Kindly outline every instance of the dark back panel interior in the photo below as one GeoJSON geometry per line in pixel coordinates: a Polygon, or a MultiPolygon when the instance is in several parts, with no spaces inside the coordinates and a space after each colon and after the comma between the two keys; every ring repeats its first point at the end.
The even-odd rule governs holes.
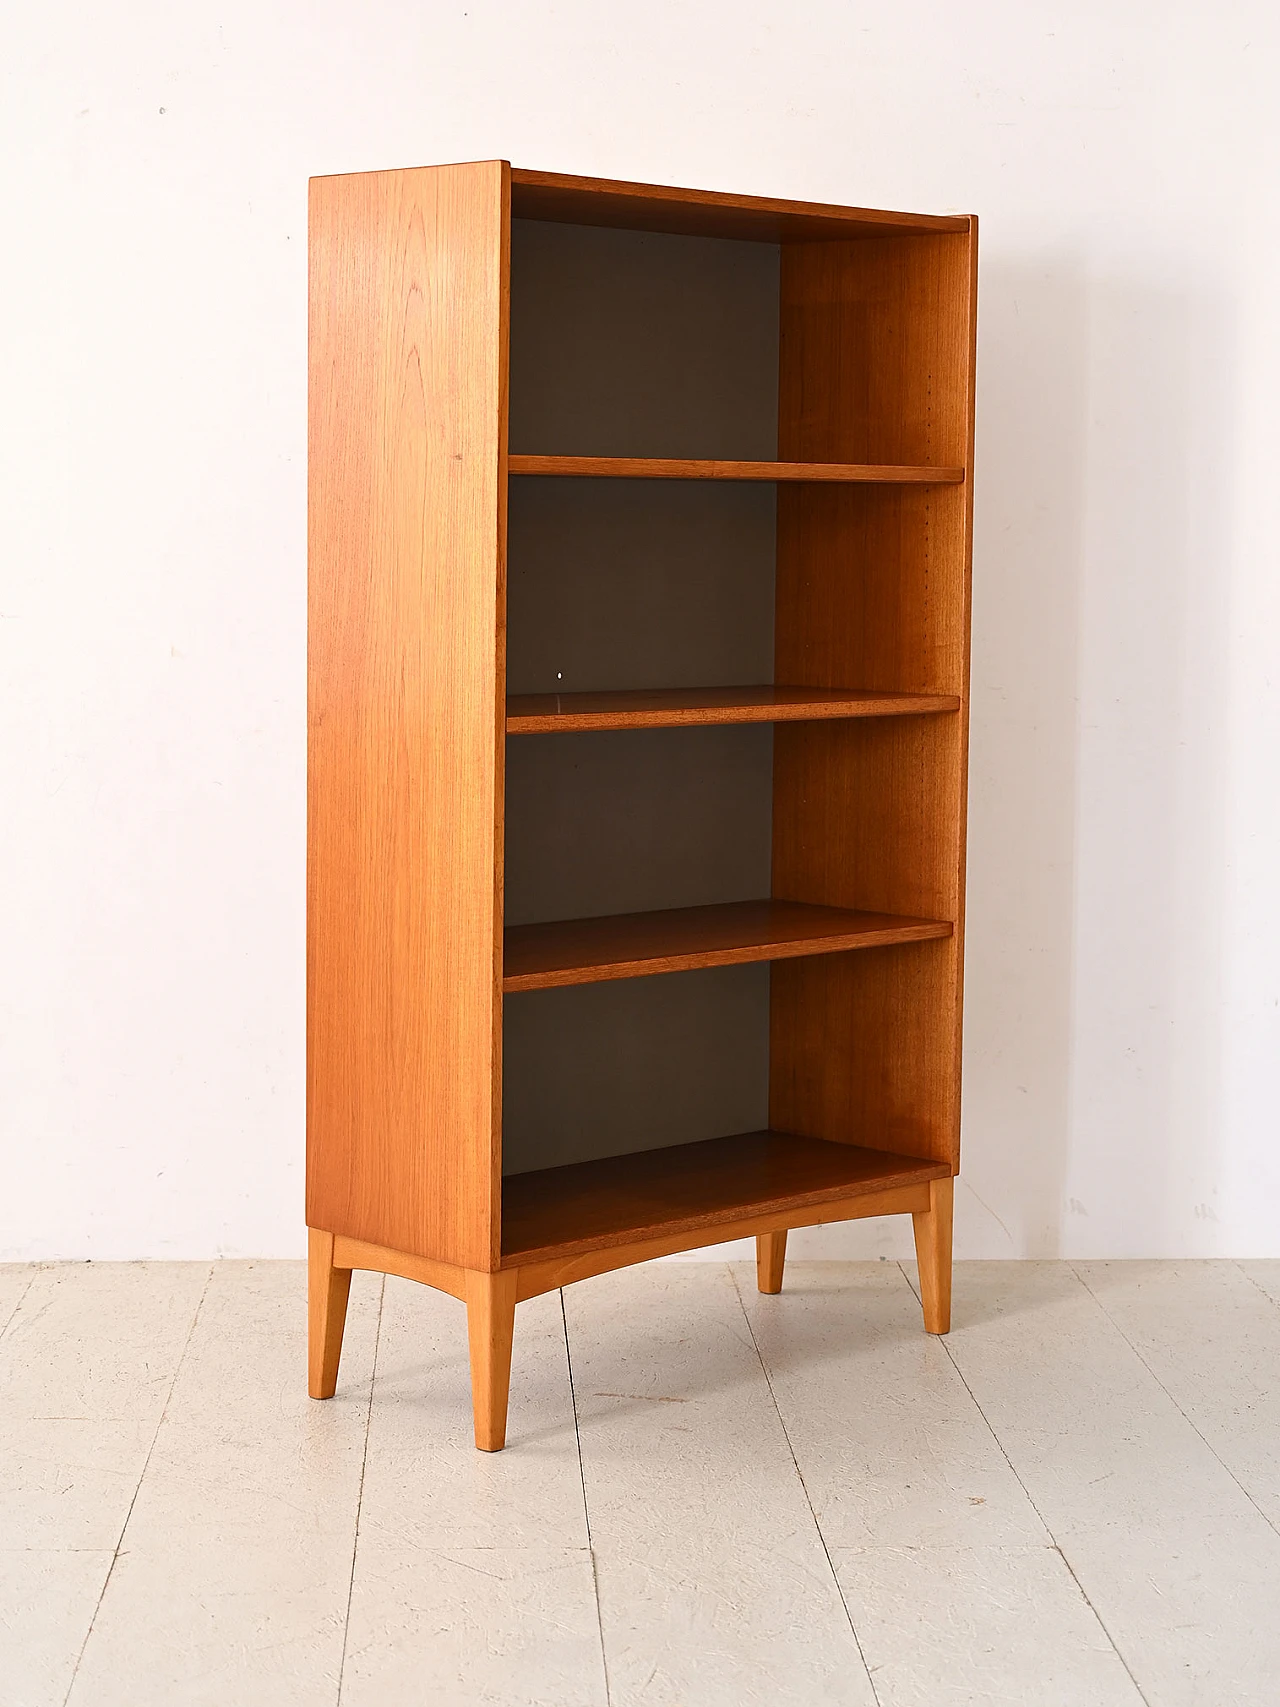
{"type": "Polygon", "coordinates": [[[770,484],[629,480],[514,478],[509,496],[507,691],[513,694],[756,684],[774,679],[775,488],[770,484]]]}
{"type": "Polygon", "coordinates": [[[524,993],[505,1000],[503,1173],[514,1173],[758,1129],[768,1126],[769,966],[751,965],[524,993]]]}
{"type": "Polygon", "coordinates": [[[507,740],[506,899],[507,925],[757,898],[770,893],[773,727],[750,725],[561,735],[517,736],[507,740]]]}
{"type": "MultiPolygon", "coordinates": [[[[510,450],[517,453],[772,459],[777,451],[779,249],[769,245],[514,220],[512,231],[510,450]]],[[[506,685],[508,693],[752,684],[773,679],[776,502],[772,485],[524,478],[510,482],[506,685]]],[[[745,899],[769,894],[773,730],[757,727],[510,738],[507,744],[505,920],[507,924],[745,899]]],[[[768,1123],[768,969],[753,966],[517,995],[505,999],[504,1168],[510,1172],[754,1129],[768,1123]]]]}
{"type": "Polygon", "coordinates": [[[509,449],[516,454],[772,459],[777,447],[780,254],[775,245],[512,220],[511,271],[509,449]]]}

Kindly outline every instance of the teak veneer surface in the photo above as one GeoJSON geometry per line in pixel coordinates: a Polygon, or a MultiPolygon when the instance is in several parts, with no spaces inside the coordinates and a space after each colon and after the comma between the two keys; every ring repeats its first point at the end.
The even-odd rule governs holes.
{"type": "Polygon", "coordinates": [[[816,483],[955,484],[964,482],[965,471],[962,466],[897,465],[828,461],[768,461],[510,454],[507,462],[510,475],[538,476],[816,483]]]}
{"type": "Polygon", "coordinates": [[[908,232],[967,232],[972,224],[968,215],[927,215],[892,212],[583,177],[513,168],[511,174],[512,216],[556,222],[773,243],[876,238],[908,232]]]}
{"type": "Polygon", "coordinates": [[[308,1225],[478,1270],[494,1267],[497,1253],[504,670],[500,642],[506,484],[504,471],[508,230],[502,162],[316,179],[311,184],[308,877],[308,1225]]]}
{"type": "Polygon", "coordinates": [[[523,925],[505,930],[503,987],[507,993],[656,974],[945,938],[953,932],[950,922],[841,909],[768,899],[523,925]]]}
{"type": "Polygon", "coordinates": [[[945,1164],[786,1133],[763,1130],[511,1176],[503,1181],[503,1267],[734,1222],[753,1212],[784,1212],[845,1198],[861,1190],[877,1192],[950,1175],[945,1164]]]}
{"type": "Polygon", "coordinates": [[[740,723],[757,723],[941,713],[957,711],[961,702],[957,695],[872,692],[793,686],[761,685],[723,688],[640,690],[509,695],[506,704],[507,734],[562,733],[740,723]]]}
{"type": "MultiPolygon", "coordinates": [[[[770,1124],[836,1141],[958,1161],[968,671],[971,482],[955,487],[789,487],[778,489],[775,680],[830,686],[846,681],[959,695],[957,717],[808,722],[779,726],[774,739],[773,893],[828,906],[857,905],[955,920],[954,936],[895,954],[794,959],[775,968],[771,978],[770,1124]]],[[[779,456],[972,464],[977,222],[961,233],[886,237],[881,243],[792,243],[781,250],[779,456]]]]}

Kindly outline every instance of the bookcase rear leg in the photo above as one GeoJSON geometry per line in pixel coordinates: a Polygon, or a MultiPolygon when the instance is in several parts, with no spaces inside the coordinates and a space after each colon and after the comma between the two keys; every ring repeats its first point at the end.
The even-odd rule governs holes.
{"type": "Polygon", "coordinates": [[[351,1270],[333,1267],[334,1235],[309,1228],[308,1279],[308,1328],[309,1394],[316,1399],[328,1399],[335,1393],[351,1279],[351,1270]]]}
{"type": "Polygon", "coordinates": [[[952,1230],[954,1183],[952,1178],[930,1181],[930,1209],[912,1214],[925,1329],[932,1334],[946,1334],[950,1327],[952,1267],[952,1230]]]}
{"type": "Polygon", "coordinates": [[[757,1235],[757,1275],[758,1291],[767,1294],[778,1294],[782,1288],[787,1236],[787,1230],[757,1235]]]}

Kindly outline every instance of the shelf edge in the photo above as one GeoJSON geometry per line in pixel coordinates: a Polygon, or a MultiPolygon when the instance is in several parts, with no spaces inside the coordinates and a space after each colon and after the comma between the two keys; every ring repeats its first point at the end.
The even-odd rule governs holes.
{"type": "Polygon", "coordinates": [[[503,993],[510,994],[702,969],[845,952],[944,939],[954,936],[954,924],[949,921],[922,921],[915,924],[805,938],[795,938],[768,944],[751,944],[629,959],[622,959],[537,972],[503,975],[503,993]]]}
{"type": "Polygon", "coordinates": [[[832,721],[894,716],[945,715],[960,711],[960,695],[947,694],[900,695],[878,699],[873,693],[830,703],[818,701],[771,705],[742,704],[715,708],[700,707],[642,710],[631,712],[609,711],[542,713],[507,713],[504,731],[510,735],[555,733],[564,734],[655,728],[710,727],[783,722],[832,721]]]}
{"type": "Polygon", "coordinates": [[[965,468],[956,466],[888,465],[706,459],[618,458],[508,454],[509,475],[573,478],[628,478],[817,483],[909,484],[961,484],[966,478],[965,468]]]}
{"type": "Polygon", "coordinates": [[[821,1193],[799,1194],[794,1201],[763,1211],[741,1206],[706,1219],[672,1222],[669,1231],[639,1239],[602,1234],[585,1239],[502,1253],[501,1268],[521,1271],[520,1299],[629,1264],[761,1233],[895,1213],[918,1213],[928,1208],[928,1182],[952,1176],[949,1164],[921,1161],[911,1180],[891,1186],[871,1181],[862,1192],[838,1186],[821,1193]]]}

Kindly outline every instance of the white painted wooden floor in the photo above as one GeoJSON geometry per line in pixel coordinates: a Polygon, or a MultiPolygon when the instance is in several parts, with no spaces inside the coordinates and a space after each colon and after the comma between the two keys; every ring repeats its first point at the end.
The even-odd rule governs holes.
{"type": "Polygon", "coordinates": [[[488,1457],[471,1449],[462,1306],[406,1282],[356,1276],[338,1398],[322,1405],[305,1398],[303,1266],[234,1263],[0,1267],[0,1702],[5,1707],[604,1707],[1039,1707],[1275,1707],[1280,1700],[1280,1262],[959,1265],[953,1334],[943,1343],[923,1335],[910,1272],[892,1264],[789,1264],[783,1295],[758,1297],[751,1270],[720,1264],[654,1264],[520,1305],[508,1451],[488,1457]]]}

